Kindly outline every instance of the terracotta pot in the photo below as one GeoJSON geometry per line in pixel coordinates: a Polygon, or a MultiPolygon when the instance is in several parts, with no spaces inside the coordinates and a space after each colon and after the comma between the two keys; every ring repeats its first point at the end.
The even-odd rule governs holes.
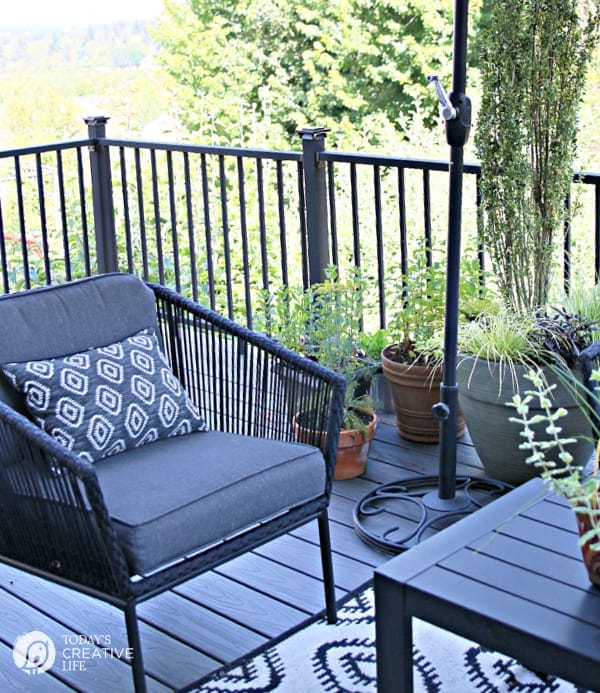
{"type": "Polygon", "coordinates": [[[375,435],[377,420],[375,413],[372,420],[368,425],[368,429],[366,437],[362,432],[355,430],[345,430],[341,431],[338,443],[338,449],[334,474],[334,479],[339,480],[352,478],[362,475],[366,469],[371,443],[375,435]]]}
{"type": "MultiPolygon", "coordinates": [[[[367,427],[366,437],[361,431],[354,429],[341,431],[338,441],[338,449],[334,471],[334,480],[340,480],[353,478],[363,474],[367,465],[371,442],[375,435],[377,423],[377,415],[373,413],[372,418],[367,427]]],[[[295,418],[294,424],[296,439],[300,442],[323,447],[326,439],[326,432],[318,432],[302,427],[298,422],[299,413],[295,418]]]]}
{"type": "MultiPolygon", "coordinates": [[[[411,365],[399,363],[389,358],[387,354],[389,346],[382,351],[382,365],[384,374],[389,383],[399,433],[402,437],[412,441],[423,443],[438,443],[440,422],[432,415],[432,408],[440,399],[440,388],[442,377],[442,369],[428,366],[411,365]]],[[[459,409],[457,427],[457,437],[463,436],[465,429],[465,422],[461,411],[459,409]]]]}
{"type": "MultiPolygon", "coordinates": [[[[591,548],[590,541],[581,546],[583,560],[592,584],[600,588],[600,551],[591,548]]],[[[588,514],[576,513],[578,528],[580,536],[592,528],[591,520],[588,514]]]]}

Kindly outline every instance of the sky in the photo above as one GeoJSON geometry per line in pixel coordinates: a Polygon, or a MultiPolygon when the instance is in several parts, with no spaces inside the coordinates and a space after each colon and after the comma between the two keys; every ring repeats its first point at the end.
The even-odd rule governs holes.
{"type": "Polygon", "coordinates": [[[160,14],[163,4],[163,0],[102,0],[98,3],[87,0],[2,0],[2,7],[0,11],[0,28],[34,26],[44,25],[49,26],[62,26],[83,25],[97,23],[107,23],[124,20],[153,19],[160,14]]]}

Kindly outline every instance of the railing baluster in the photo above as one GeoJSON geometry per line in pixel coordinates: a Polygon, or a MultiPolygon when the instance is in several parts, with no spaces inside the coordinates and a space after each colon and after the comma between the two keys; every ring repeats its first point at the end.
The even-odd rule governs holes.
{"type": "Polygon", "coordinates": [[[306,203],[306,199],[304,185],[304,165],[301,160],[297,162],[298,175],[297,180],[298,202],[298,206],[300,225],[300,236],[302,267],[302,283],[304,288],[309,287],[309,262],[308,258],[307,227],[307,222],[305,213],[306,203]]]}
{"type": "Polygon", "coordinates": [[[227,181],[224,155],[219,155],[219,183],[221,206],[222,229],[223,243],[223,251],[225,266],[225,280],[226,284],[225,288],[227,300],[227,315],[233,318],[234,310],[232,283],[229,220],[227,193],[227,181]]]}
{"type": "Polygon", "coordinates": [[[423,172],[423,202],[424,224],[424,235],[425,245],[426,263],[428,267],[432,267],[432,238],[431,215],[431,200],[430,177],[430,171],[425,169],[423,172]]]}
{"type": "Polygon", "coordinates": [[[337,219],[336,203],[335,184],[335,177],[334,166],[332,162],[328,162],[327,166],[328,180],[329,219],[331,244],[332,260],[333,265],[339,266],[338,242],[337,219]]]}
{"type": "Polygon", "coordinates": [[[402,303],[404,303],[406,298],[406,278],[408,271],[408,246],[407,231],[406,208],[406,199],[405,172],[404,168],[398,168],[398,212],[399,234],[400,260],[400,267],[402,278],[402,303]]]}
{"type": "Polygon", "coordinates": [[[80,218],[84,259],[85,276],[91,276],[91,271],[90,251],[89,242],[89,229],[87,215],[86,193],[82,151],[81,147],[77,147],[76,150],[78,187],[79,192],[80,218]]]}
{"type": "Polygon", "coordinates": [[[378,285],[378,300],[379,306],[380,326],[386,325],[386,320],[385,287],[384,289],[385,275],[383,232],[381,196],[381,172],[379,166],[373,166],[374,189],[376,252],[377,273],[378,285]]]}
{"type": "Polygon", "coordinates": [[[238,176],[238,183],[240,215],[240,229],[242,252],[242,271],[244,283],[244,291],[245,313],[247,324],[250,325],[252,320],[251,313],[250,280],[249,257],[246,205],[245,180],[243,159],[237,156],[236,160],[238,176]]]}
{"type": "Polygon", "coordinates": [[[259,158],[255,158],[256,165],[258,204],[258,226],[260,242],[262,282],[262,288],[267,290],[270,284],[269,279],[268,254],[267,246],[266,229],[265,194],[264,169],[263,161],[259,158]]]}
{"type": "Polygon", "coordinates": [[[206,264],[208,287],[208,292],[210,305],[213,310],[216,308],[216,298],[213,256],[212,231],[210,209],[210,204],[208,175],[206,158],[206,154],[202,153],[201,158],[202,188],[203,194],[204,216],[206,251],[206,264]]]}
{"type": "Polygon", "coordinates": [[[139,148],[136,148],[134,153],[136,177],[137,197],[139,222],[140,244],[142,259],[143,275],[144,279],[149,280],[149,274],[148,251],[146,232],[145,209],[141,160],[141,153],[139,148]]]}
{"type": "Polygon", "coordinates": [[[152,182],[152,188],[154,215],[155,237],[158,268],[159,283],[164,284],[165,282],[164,261],[162,239],[162,224],[160,206],[160,193],[158,185],[158,167],[157,163],[156,150],[152,149],[150,153],[151,160],[152,182]]]}
{"type": "Polygon", "coordinates": [[[278,206],[279,236],[279,246],[281,262],[282,285],[287,286],[289,281],[288,268],[287,242],[286,225],[285,202],[283,171],[283,166],[282,161],[278,160],[276,164],[277,198],[278,206]]]}
{"type": "Polygon", "coordinates": [[[194,230],[194,218],[192,201],[191,180],[189,158],[189,153],[184,151],[183,155],[185,188],[186,210],[186,215],[188,231],[188,239],[190,255],[190,278],[192,289],[192,299],[198,300],[198,282],[196,260],[196,254],[194,230]]]}
{"type": "Polygon", "coordinates": [[[130,274],[134,272],[134,265],[132,241],[131,228],[131,222],[129,204],[128,177],[127,176],[127,164],[124,147],[120,145],[119,150],[120,173],[121,179],[121,185],[123,205],[124,225],[127,265],[127,270],[130,274]]]}
{"type": "Polygon", "coordinates": [[[66,213],[65,188],[62,152],[57,150],[57,176],[59,192],[59,201],[60,220],[63,242],[65,269],[65,275],[68,282],[72,279],[70,242],[68,232],[68,227],[66,213]]]}
{"type": "Polygon", "coordinates": [[[10,293],[10,287],[8,271],[8,261],[5,241],[4,218],[2,203],[2,197],[0,194],[0,263],[2,267],[2,276],[4,293],[10,293]]]}
{"type": "Polygon", "coordinates": [[[44,183],[43,166],[42,167],[41,153],[37,152],[35,156],[38,197],[40,220],[40,224],[45,281],[47,285],[52,282],[48,236],[44,183]]]}
{"type": "Polygon", "coordinates": [[[27,242],[25,214],[23,195],[23,187],[21,167],[21,161],[19,156],[14,156],[15,178],[15,182],[17,197],[19,225],[20,234],[21,252],[23,263],[23,269],[25,288],[27,289],[31,288],[31,283],[27,242]]]}
{"type": "Polygon", "coordinates": [[[564,245],[563,250],[563,284],[565,293],[568,294],[570,290],[571,280],[571,236],[570,225],[571,203],[571,195],[569,191],[566,197],[564,205],[565,211],[565,219],[563,225],[563,241],[564,245]]]}
{"type": "Polygon", "coordinates": [[[477,239],[477,255],[479,264],[480,280],[480,292],[482,295],[485,284],[485,247],[483,237],[483,211],[481,185],[481,173],[476,173],[476,217],[477,239]]]}
{"type": "Polygon", "coordinates": [[[169,206],[171,226],[171,238],[173,257],[173,261],[175,277],[175,288],[181,294],[181,282],[179,256],[178,237],[178,229],[176,208],[175,195],[175,188],[173,167],[172,152],[168,150],[167,155],[167,165],[169,206]]]}
{"type": "Polygon", "coordinates": [[[360,266],[360,256],[359,233],[360,226],[359,219],[359,201],[356,164],[352,163],[350,166],[350,190],[352,217],[352,230],[353,252],[353,257],[355,266],[360,266]]]}
{"type": "Polygon", "coordinates": [[[600,182],[596,182],[595,187],[595,219],[594,228],[595,262],[595,282],[600,281],[600,182]]]}

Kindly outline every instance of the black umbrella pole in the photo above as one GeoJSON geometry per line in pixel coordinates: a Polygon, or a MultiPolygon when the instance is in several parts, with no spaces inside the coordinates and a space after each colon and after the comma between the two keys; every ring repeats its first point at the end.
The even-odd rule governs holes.
{"type": "Polygon", "coordinates": [[[438,494],[441,499],[454,499],[456,483],[456,447],[458,412],[458,387],[456,383],[456,363],[459,316],[459,290],[460,276],[462,185],[463,147],[451,147],[449,203],[449,226],[447,248],[447,268],[443,374],[440,389],[441,404],[444,415],[440,422],[439,477],[439,485],[438,494]]]}
{"type": "Polygon", "coordinates": [[[449,100],[455,111],[446,122],[446,134],[450,150],[446,296],[443,375],[437,414],[440,418],[439,497],[442,501],[454,499],[456,484],[456,448],[458,409],[458,387],[456,383],[456,367],[459,315],[459,300],[463,163],[464,147],[468,139],[471,121],[471,104],[465,93],[466,85],[468,16],[468,0],[455,0],[453,66],[453,82],[449,100]]]}
{"type": "Polygon", "coordinates": [[[448,95],[444,90],[437,75],[430,75],[429,81],[434,82],[440,102],[442,116],[446,121],[446,135],[450,148],[446,294],[444,334],[444,357],[440,401],[433,407],[433,413],[440,421],[439,476],[421,477],[395,481],[376,487],[356,503],[353,518],[355,529],[361,538],[384,550],[400,552],[428,537],[431,533],[490,502],[511,488],[494,480],[457,475],[458,386],[456,380],[459,314],[463,156],[470,129],[471,105],[465,93],[468,0],[455,0],[453,71],[453,91],[448,95]],[[417,507],[420,518],[416,524],[411,521],[408,531],[402,534],[398,522],[398,501],[417,507]],[[382,520],[387,514],[389,521],[382,520]]]}

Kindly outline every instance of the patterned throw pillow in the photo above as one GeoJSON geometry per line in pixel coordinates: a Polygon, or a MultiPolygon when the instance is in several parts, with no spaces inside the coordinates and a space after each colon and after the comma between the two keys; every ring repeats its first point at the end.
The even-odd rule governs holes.
{"type": "Polygon", "coordinates": [[[26,406],[38,425],[77,455],[91,462],[167,437],[206,430],[205,423],[179,381],[172,372],[160,348],[154,329],[148,328],[120,342],[74,354],[45,360],[2,364],[0,368],[15,388],[25,396],[26,406]]]}

